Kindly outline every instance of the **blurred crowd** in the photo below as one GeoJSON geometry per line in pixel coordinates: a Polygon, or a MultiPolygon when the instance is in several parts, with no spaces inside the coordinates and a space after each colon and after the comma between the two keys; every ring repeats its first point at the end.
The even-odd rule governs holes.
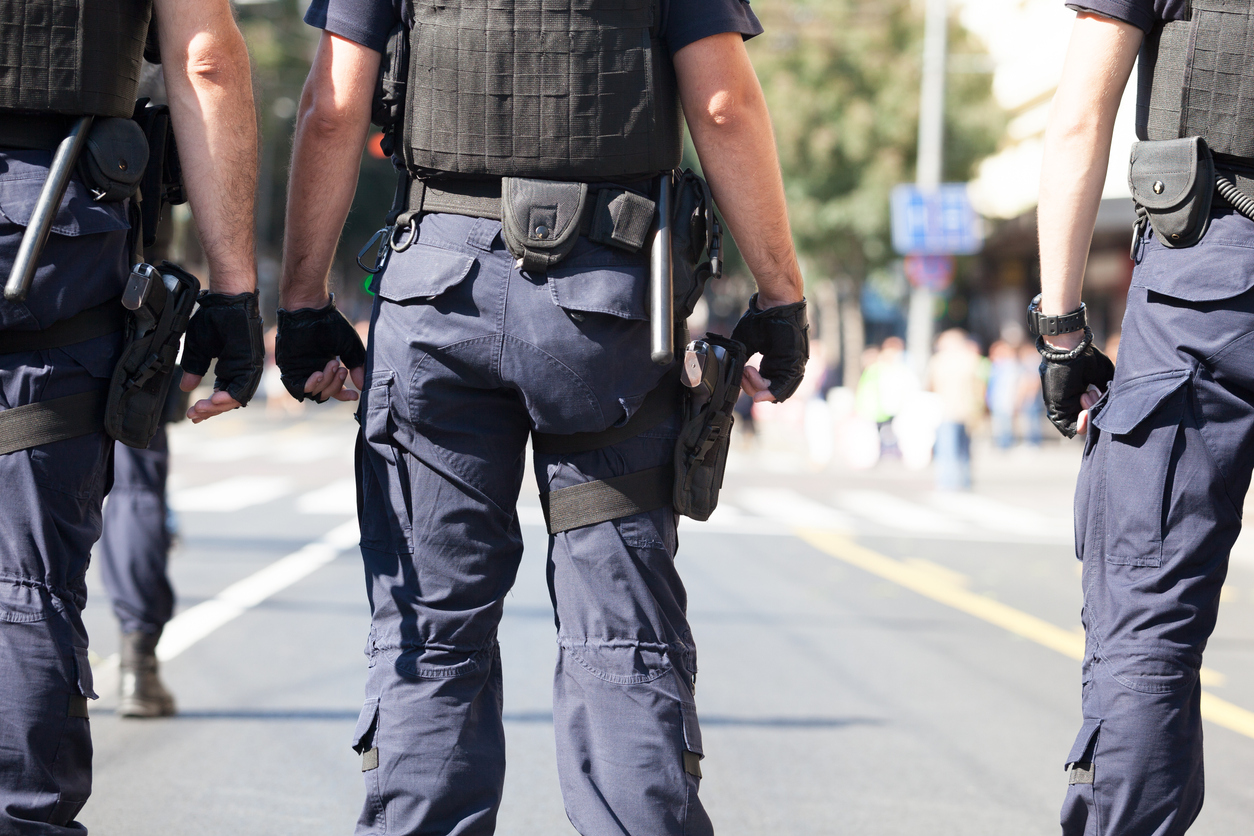
{"type": "Polygon", "coordinates": [[[1001,452],[1039,447],[1048,437],[1038,369],[1040,359],[1035,347],[1022,331],[1011,330],[983,351],[980,343],[963,329],[942,331],[926,364],[911,364],[903,340],[894,336],[864,350],[857,387],[829,386],[820,362],[809,370],[797,403],[751,405],[743,401],[738,408],[744,433],[773,434],[775,443],[804,438],[804,454],[811,468],[840,467],[867,470],[889,459],[914,470],[932,469],[938,489],[963,491],[971,486],[971,452],[973,439],[1001,452]]]}

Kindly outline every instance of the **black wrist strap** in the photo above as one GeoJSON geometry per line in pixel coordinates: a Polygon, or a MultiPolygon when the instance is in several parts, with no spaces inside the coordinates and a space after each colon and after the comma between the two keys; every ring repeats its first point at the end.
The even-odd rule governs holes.
{"type": "Polygon", "coordinates": [[[1041,298],[1039,293],[1032,301],[1028,308],[1027,323],[1029,333],[1033,336],[1054,336],[1084,330],[1087,326],[1087,316],[1086,307],[1083,302],[1078,309],[1064,315],[1052,316],[1042,314],[1039,309],[1041,298]]]}

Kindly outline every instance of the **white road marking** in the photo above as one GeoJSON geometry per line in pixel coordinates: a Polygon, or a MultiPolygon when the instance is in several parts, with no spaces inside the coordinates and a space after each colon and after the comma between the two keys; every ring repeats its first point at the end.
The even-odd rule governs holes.
{"type": "Polygon", "coordinates": [[[187,512],[230,512],[272,501],[292,491],[292,480],[286,477],[276,476],[243,475],[196,487],[182,489],[171,493],[171,505],[175,510],[187,512]]]}
{"type": "Polygon", "coordinates": [[[980,494],[935,492],[929,495],[927,500],[934,508],[967,520],[989,531],[1069,544],[1073,539],[1071,522],[1061,517],[1052,517],[1033,510],[1009,504],[980,494]]]}
{"type": "Polygon", "coordinates": [[[740,508],[775,521],[802,527],[848,531],[855,528],[851,519],[846,515],[823,503],[814,500],[794,490],[785,488],[745,488],[735,492],[736,503],[740,508]]]}
{"type": "Polygon", "coordinates": [[[298,512],[305,514],[356,514],[356,487],[354,479],[348,478],[335,481],[316,490],[304,494],[298,498],[296,504],[298,512]]]}
{"type": "MultiPolygon", "coordinates": [[[[359,542],[358,523],[354,520],[336,527],[321,538],[272,563],[255,573],[225,588],[213,598],[179,613],[166,625],[156,651],[159,661],[170,661],[213,632],[271,597],[310,575],[359,542]]],[[[98,693],[112,693],[116,688],[118,656],[113,654],[92,667],[98,693]]]]}
{"type": "Polygon", "coordinates": [[[946,534],[966,534],[970,527],[936,511],[919,504],[905,500],[883,491],[873,490],[845,490],[836,495],[835,502],[841,508],[885,527],[913,533],[946,534]]]}

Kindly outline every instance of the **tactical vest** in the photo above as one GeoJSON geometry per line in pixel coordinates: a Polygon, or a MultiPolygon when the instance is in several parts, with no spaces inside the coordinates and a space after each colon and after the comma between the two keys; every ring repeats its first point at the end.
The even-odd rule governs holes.
{"type": "Polygon", "coordinates": [[[646,177],[678,166],[682,153],[682,123],[672,58],[660,38],[660,0],[410,0],[413,22],[402,146],[408,168],[420,176],[496,177],[501,176],[590,181],[646,177]]]}
{"type": "Polygon", "coordinates": [[[1191,0],[1191,19],[1167,22],[1147,35],[1140,54],[1138,77],[1137,132],[1140,140],[1162,140],[1201,136],[1214,153],[1242,158],[1254,158],[1254,66],[1249,47],[1254,41],[1254,2],[1250,0],[1191,0]]]}
{"type": "Polygon", "coordinates": [[[151,0],[0,0],[0,111],[19,111],[79,116],[130,117],[134,111],[145,41],[151,16],[151,0]]]}

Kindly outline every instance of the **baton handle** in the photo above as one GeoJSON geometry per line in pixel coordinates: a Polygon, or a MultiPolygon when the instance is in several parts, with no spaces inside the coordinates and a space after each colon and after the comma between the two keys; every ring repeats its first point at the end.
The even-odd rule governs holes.
{"type": "Polygon", "coordinates": [[[651,355],[653,362],[659,365],[667,365],[674,362],[673,272],[672,249],[672,199],[674,186],[672,172],[667,171],[659,179],[658,202],[658,229],[652,247],[649,291],[651,355]]]}
{"type": "Polygon", "coordinates": [[[4,297],[7,301],[20,302],[26,299],[42,252],[46,243],[61,202],[89,133],[93,117],[85,116],[78,119],[56,149],[49,172],[21,241],[4,289],[4,297]]]}

